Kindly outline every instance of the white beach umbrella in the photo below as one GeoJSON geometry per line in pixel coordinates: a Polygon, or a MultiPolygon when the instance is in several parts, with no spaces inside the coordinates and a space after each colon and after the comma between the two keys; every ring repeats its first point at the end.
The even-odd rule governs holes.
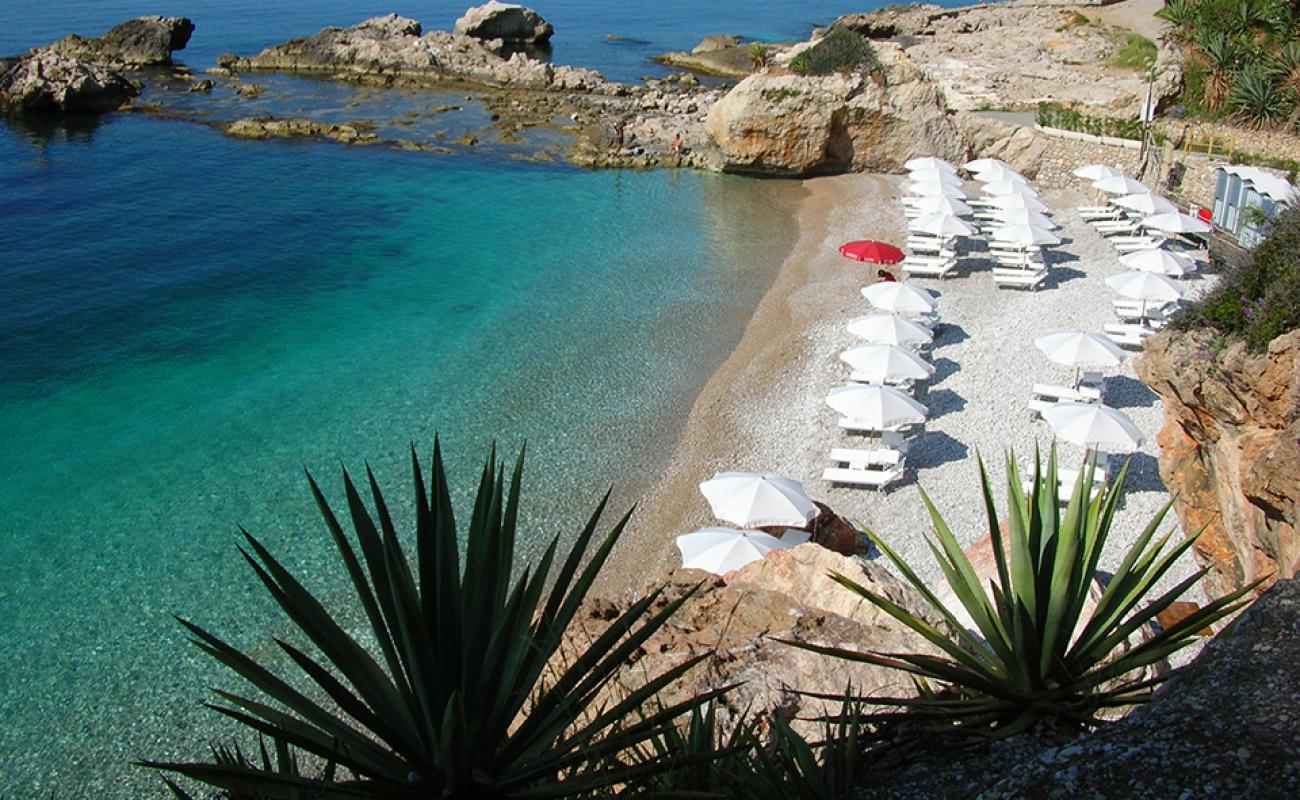
{"type": "Polygon", "coordinates": [[[933,213],[924,215],[908,222],[909,230],[942,237],[959,236],[969,236],[975,234],[978,230],[968,223],[953,215],[941,213],[933,213]]]}
{"type": "Polygon", "coordinates": [[[840,355],[840,359],[851,366],[857,375],[874,383],[885,383],[904,380],[923,380],[933,375],[935,367],[912,351],[895,345],[883,344],[865,344],[856,346],[844,351],[840,355]]]}
{"type": "Polygon", "coordinates": [[[911,282],[881,281],[865,287],[860,291],[865,299],[877,308],[886,311],[903,314],[923,314],[933,312],[937,306],[937,299],[931,292],[911,282]]]}
{"type": "Polygon", "coordinates": [[[1035,345],[1053,362],[1072,367],[1116,367],[1126,358],[1126,354],[1107,335],[1080,331],[1055,331],[1035,339],[1035,345]]]}
{"type": "Polygon", "coordinates": [[[759,560],[772,551],[792,548],[796,542],[775,537],[762,531],[710,527],[676,537],[676,544],[682,556],[682,567],[690,569],[700,569],[719,575],[738,569],[749,563],[759,560]]]}
{"type": "Polygon", "coordinates": [[[1048,211],[1048,207],[1036,197],[1022,194],[1009,194],[990,197],[987,202],[995,208],[1025,208],[1044,213],[1048,211]]]}
{"type": "Polygon", "coordinates": [[[752,472],[725,472],[716,474],[710,479],[700,483],[699,487],[717,518],[745,527],[776,525],[802,526],[818,514],[818,510],[798,482],[772,473],[752,472]]]}
{"type": "Polygon", "coordinates": [[[932,156],[925,156],[908,160],[904,163],[904,167],[910,171],[929,170],[935,170],[944,172],[955,175],[957,171],[956,167],[948,161],[932,156]]]}
{"type": "Polygon", "coordinates": [[[1128,452],[1137,448],[1143,443],[1143,436],[1131,420],[1120,411],[1099,403],[1056,403],[1041,413],[1059,439],[1087,448],[1111,452],[1128,452]]]}
{"type": "Polygon", "coordinates": [[[982,158],[967,162],[961,166],[969,172],[975,173],[988,170],[997,167],[1003,167],[1011,170],[1011,166],[1006,162],[996,158],[982,158]]]}
{"type": "Polygon", "coordinates": [[[851,320],[847,325],[848,332],[871,343],[899,345],[919,345],[931,342],[934,334],[923,325],[895,314],[871,314],[851,320]]]}
{"type": "Polygon", "coordinates": [[[1166,276],[1154,272],[1135,270],[1107,277],[1105,282],[1122,296],[1130,299],[1167,302],[1179,299],[1183,296],[1183,289],[1166,276]]]}
{"type": "Polygon", "coordinates": [[[1092,186],[1109,194],[1120,195],[1127,195],[1137,193],[1150,193],[1150,189],[1144,184],[1123,174],[1093,181],[1092,186]]]}
{"type": "Polygon", "coordinates": [[[1113,201],[1115,205],[1148,215],[1168,213],[1177,211],[1176,206],[1168,200],[1150,193],[1137,193],[1121,197],[1113,201]]]}
{"type": "Polygon", "coordinates": [[[990,238],[995,241],[1022,247],[1049,245],[1055,245],[1061,242],[1060,238],[1049,231],[1031,225],[1021,224],[1012,224],[994,228],[990,234],[990,238]]]}
{"type": "Polygon", "coordinates": [[[962,188],[937,181],[911,181],[903,185],[903,191],[913,196],[928,197],[941,196],[964,200],[967,196],[962,188]]]}
{"type": "Polygon", "coordinates": [[[951,197],[941,196],[922,197],[912,205],[923,214],[940,213],[956,216],[972,215],[973,211],[964,201],[951,197]]]}
{"type": "Polygon", "coordinates": [[[985,184],[982,188],[982,193],[987,196],[1017,195],[1035,198],[1039,197],[1037,191],[1027,184],[1014,181],[1001,180],[985,184]]]}
{"type": "Polygon", "coordinates": [[[975,180],[982,183],[1008,182],[1028,185],[1028,179],[1020,173],[1008,167],[996,165],[987,169],[978,171],[974,175],[975,180]]]}
{"type": "Polygon", "coordinates": [[[923,423],[928,414],[927,408],[902,391],[893,387],[877,384],[855,384],[833,388],[825,399],[828,406],[866,429],[877,430],[891,430],[905,425],[923,423]]]}
{"type": "Polygon", "coordinates": [[[993,213],[994,219],[1004,225],[1030,225],[1045,230],[1053,230],[1059,227],[1051,218],[1040,212],[1025,208],[1010,208],[1006,209],[996,209],[993,213]]]}
{"type": "Polygon", "coordinates": [[[1180,277],[1195,270],[1195,263],[1186,257],[1161,248],[1152,248],[1132,252],[1120,257],[1119,262],[1131,270],[1136,270],[1180,277]]]}
{"type": "Polygon", "coordinates": [[[1110,165],[1098,164],[1091,164],[1076,169],[1071,173],[1075,176],[1093,182],[1122,175],[1121,171],[1110,165]]]}
{"type": "Polygon", "coordinates": [[[916,182],[940,183],[955,187],[962,187],[964,183],[963,179],[952,173],[936,169],[921,169],[909,171],[909,180],[916,182]]]}
{"type": "Polygon", "coordinates": [[[1169,233],[1208,233],[1212,229],[1210,224],[1192,216],[1178,212],[1160,213],[1143,218],[1140,227],[1158,230],[1169,233]]]}

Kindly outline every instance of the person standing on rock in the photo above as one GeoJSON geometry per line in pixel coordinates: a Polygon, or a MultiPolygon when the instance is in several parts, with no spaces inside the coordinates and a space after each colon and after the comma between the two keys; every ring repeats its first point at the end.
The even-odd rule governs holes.
{"type": "Polygon", "coordinates": [[[615,127],[615,135],[612,149],[616,154],[621,152],[623,148],[624,142],[625,120],[619,120],[615,127]]]}

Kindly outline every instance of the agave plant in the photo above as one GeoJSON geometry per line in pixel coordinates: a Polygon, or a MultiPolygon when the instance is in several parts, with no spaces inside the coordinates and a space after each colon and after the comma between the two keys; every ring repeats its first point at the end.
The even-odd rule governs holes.
{"type": "Polygon", "coordinates": [[[1170,23],[1171,27],[1168,32],[1168,36],[1177,42],[1184,45],[1195,41],[1199,10],[1199,0],[1170,0],[1163,7],[1156,12],[1155,16],[1170,23]]]}
{"type": "Polygon", "coordinates": [[[666,733],[678,717],[722,694],[724,688],[641,716],[635,724],[624,724],[661,690],[706,656],[689,659],[607,706],[595,707],[599,693],[631,655],[673,614],[690,593],[657,609],[658,591],[637,601],[567,667],[556,656],[564,633],[629,519],[627,514],[588,553],[609,495],[598,505],[556,574],[558,535],[537,562],[514,577],[523,452],[508,484],[493,452],[483,470],[468,531],[464,565],[440,448],[435,440],[431,483],[427,487],[414,451],[415,564],[409,562],[377,482],[367,468],[373,515],[345,470],[343,484],[360,558],[311,475],[309,485],[344,564],[375,645],[368,647],[257,540],[245,531],[244,557],[287,616],[320,655],[298,645],[275,640],[311,688],[301,688],[193,622],[181,620],[195,644],[253,686],[258,695],[215,690],[223,702],[210,707],[282,745],[297,748],[337,767],[337,775],[309,779],[238,760],[217,759],[217,763],[143,763],[218,787],[285,799],[306,788],[327,796],[403,798],[549,798],[598,791],[671,766],[664,758],[625,766],[612,756],[666,733]]]}
{"type": "Polygon", "coordinates": [[[1206,72],[1201,100],[1202,107],[1208,110],[1215,110],[1221,108],[1227,100],[1233,85],[1233,75],[1238,67],[1240,56],[1238,45],[1229,35],[1221,31],[1202,31],[1197,43],[1199,52],[1206,62],[1206,72]]]}
{"type": "Polygon", "coordinates": [[[1277,75],[1280,88],[1288,94],[1296,101],[1300,101],[1300,40],[1289,42],[1279,48],[1274,55],[1272,62],[1273,71],[1277,75]]]}
{"type": "Polygon", "coordinates": [[[1291,110],[1291,103],[1269,72],[1256,64],[1250,64],[1236,76],[1228,102],[1231,109],[1241,120],[1256,127],[1271,127],[1283,120],[1291,110]]]}
{"type": "Polygon", "coordinates": [[[1163,508],[1140,535],[1088,613],[1084,613],[1113,520],[1128,465],[1090,501],[1084,492],[1092,483],[1095,464],[1087,464],[1063,513],[1058,504],[1056,454],[1053,448],[1045,472],[1036,456],[1033,479],[1026,492],[1013,459],[1007,466],[1007,532],[1004,539],[986,470],[980,462],[981,487],[996,566],[996,578],[986,590],[953,534],[927,495],[922,495],[935,528],[931,550],[977,633],[971,630],[937,599],[918,574],[873,531],[869,536],[949,626],[950,634],[887,598],[840,575],[833,576],[839,583],[875,604],[939,649],[943,655],[870,653],[805,644],[799,646],[841,658],[897,668],[936,690],[915,698],[868,701],[901,707],[902,713],[891,717],[919,723],[926,735],[1005,737],[1046,722],[1066,731],[1096,725],[1103,710],[1145,701],[1163,677],[1136,678],[1133,673],[1190,644],[1201,630],[1241,608],[1250,586],[1219,599],[1125,650],[1122,646],[1203,576],[1202,569],[1142,607],[1142,600],[1195,540],[1188,536],[1162,556],[1171,532],[1152,543],[1169,506],[1163,508]]]}

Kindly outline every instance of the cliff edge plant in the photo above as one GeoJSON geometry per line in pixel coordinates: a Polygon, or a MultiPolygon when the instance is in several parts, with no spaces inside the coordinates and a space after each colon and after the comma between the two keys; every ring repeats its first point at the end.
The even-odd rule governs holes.
{"type": "Polygon", "coordinates": [[[798,74],[810,76],[823,76],[838,72],[845,73],[882,74],[883,68],[874,49],[865,37],[846,29],[837,29],[830,32],[814,45],[797,55],[790,63],[790,70],[798,74]]]}
{"type": "Polygon", "coordinates": [[[900,722],[931,744],[957,739],[1009,736],[1043,724],[1064,733],[1098,725],[1102,710],[1146,701],[1163,677],[1135,677],[1135,672],[1194,642],[1197,633],[1240,608],[1251,586],[1215,601],[1138,643],[1128,641],[1202,577],[1202,569],[1145,605],[1140,604],[1196,538],[1187,536],[1162,555],[1172,531],[1152,543],[1169,506],[1159,512],[1134,543],[1088,613],[1087,607],[1128,468],[1089,500],[1084,489],[1093,485],[1094,464],[1087,464],[1063,512],[1058,503],[1057,457],[1054,447],[1044,470],[1036,456],[1033,478],[1025,487],[1012,457],[1006,468],[1008,508],[1004,534],[985,466],[980,462],[981,489],[997,574],[986,588],[942,516],[924,492],[922,496],[934,526],[933,553],[974,629],[944,606],[917,573],[873,531],[867,534],[946,622],[951,634],[889,599],[837,574],[833,579],[873,603],[937,647],[943,654],[882,654],[797,643],[791,644],[840,658],[895,668],[912,674],[925,690],[920,698],[863,700],[900,707],[901,712],[881,715],[881,722],[900,722]]]}
{"type": "Polygon", "coordinates": [[[557,797],[598,793],[677,765],[657,757],[628,766],[614,756],[664,735],[679,717],[725,692],[719,689],[677,704],[639,713],[658,692],[708,655],[691,658],[607,706],[594,705],[604,685],[692,593],[657,609],[658,591],[635,603],[567,666],[553,660],[562,637],[630,517],[630,511],[589,551],[609,495],[599,504],[555,575],[559,535],[532,568],[513,578],[523,462],[521,451],[509,484],[493,453],[484,466],[468,528],[463,562],[440,447],[435,440],[431,482],[427,487],[414,451],[415,563],[407,559],[388,507],[372,474],[367,470],[373,514],[345,470],[342,478],[360,558],[311,475],[308,482],[349,576],[369,630],[360,639],[256,539],[245,531],[244,558],[311,647],[275,640],[300,673],[301,688],[198,625],[181,619],[195,644],[252,686],[252,695],[214,689],[221,702],[209,706],[273,741],[277,748],[299,748],[331,766],[321,777],[309,778],[247,759],[217,758],[214,763],[142,763],[238,794],[292,800],[302,797],[462,798],[557,797]]]}
{"type": "Polygon", "coordinates": [[[1264,352],[1272,340],[1300,327],[1300,206],[1289,208],[1274,219],[1268,237],[1258,244],[1246,263],[1229,269],[1212,292],[1191,307],[1175,324],[1177,329],[1190,330],[1208,327],[1226,336],[1243,338],[1253,352],[1264,352]]]}

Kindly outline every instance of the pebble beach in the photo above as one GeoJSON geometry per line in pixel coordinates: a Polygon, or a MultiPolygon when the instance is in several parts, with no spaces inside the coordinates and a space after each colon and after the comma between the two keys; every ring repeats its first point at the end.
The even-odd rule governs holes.
{"type": "MultiPolygon", "coordinates": [[[[1074,207],[1093,199],[1081,189],[1043,192],[1063,241],[1048,253],[1052,269],[1047,283],[1037,291],[996,288],[981,253],[963,253],[957,273],[945,280],[918,280],[938,295],[942,321],[930,353],[937,372],[920,400],[930,408],[930,419],[908,452],[906,477],[885,492],[829,485],[820,478],[831,448],[857,446],[837,425],[838,414],[825,405],[826,393],[847,381],[849,369],[837,355],[859,341],[844,329],[849,320],[872,311],[859,290],[875,280],[876,266],[845,260],[836,250],[843,241],[872,238],[901,244],[905,230],[898,177],[856,174],[807,180],[798,207],[799,241],[749,323],[737,348],[708,383],[694,405],[669,466],[645,500],[605,579],[604,591],[634,591],[680,563],[673,536],[715,523],[696,485],[719,471],[771,471],[800,481],[812,497],[881,536],[935,586],[942,580],[925,540],[933,528],[919,493],[923,487],[966,547],[988,532],[978,484],[977,454],[986,461],[1000,509],[1005,508],[1004,460],[1013,452],[1023,469],[1031,469],[1036,446],[1045,454],[1054,439],[1046,423],[1031,416],[1027,406],[1033,383],[1069,384],[1073,372],[1049,361],[1034,345],[1035,338],[1054,330],[1096,331],[1115,319],[1109,303],[1115,296],[1104,278],[1125,271],[1110,243],[1080,219],[1074,207]]],[[[1119,369],[1107,371],[1106,403],[1125,412],[1145,435],[1143,446],[1132,455],[1128,480],[1101,567],[1112,568],[1170,498],[1158,472],[1156,435],[1163,423],[1159,398],[1135,378],[1132,354],[1119,369]]],[[[1187,552],[1160,584],[1168,587],[1195,571],[1196,564],[1187,552]]],[[[1084,457],[1079,447],[1061,445],[1063,467],[1084,457]]],[[[1212,279],[1193,277],[1184,282],[1191,295],[1202,291],[1212,279]]],[[[1161,530],[1176,529],[1179,520],[1170,512],[1161,530]]]]}

